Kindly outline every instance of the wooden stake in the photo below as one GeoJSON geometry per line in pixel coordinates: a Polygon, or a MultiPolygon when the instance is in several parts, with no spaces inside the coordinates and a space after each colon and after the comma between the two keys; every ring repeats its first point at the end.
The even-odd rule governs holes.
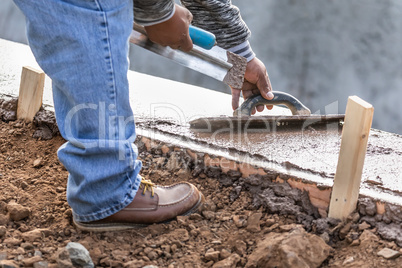
{"type": "Polygon", "coordinates": [[[351,96],[348,100],[345,116],[345,122],[343,127],[341,144],[338,162],[331,198],[329,209],[329,217],[335,218],[343,220],[356,209],[359,192],[364,160],[367,148],[367,144],[369,133],[371,127],[374,110],[373,106],[356,96],[351,96]]]}
{"type": "Polygon", "coordinates": [[[35,68],[24,66],[22,70],[18,101],[17,116],[18,119],[24,119],[28,121],[32,121],[35,115],[39,110],[42,104],[43,91],[44,87],[45,73],[42,71],[34,69],[35,68]]]}

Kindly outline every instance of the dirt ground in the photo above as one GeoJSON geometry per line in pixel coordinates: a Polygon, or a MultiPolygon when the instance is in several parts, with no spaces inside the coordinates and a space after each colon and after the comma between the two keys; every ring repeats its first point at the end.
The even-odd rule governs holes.
{"type": "Polygon", "coordinates": [[[243,190],[234,199],[230,197],[235,187],[221,185],[218,180],[201,173],[194,177],[191,170],[170,170],[166,168],[167,156],[161,153],[154,155],[146,151],[140,152],[140,158],[146,163],[142,174],[157,183],[163,185],[186,180],[196,185],[205,195],[207,204],[200,213],[178,218],[168,223],[153,225],[145,228],[121,232],[90,233],[77,230],[72,224],[71,211],[66,200],[66,183],[68,173],[58,160],[56,154],[58,147],[65,142],[62,137],[56,136],[49,140],[41,140],[33,137],[35,126],[18,121],[4,122],[0,120],[0,266],[5,267],[69,267],[61,265],[59,250],[63,248],[70,242],[79,242],[88,250],[95,267],[143,267],[149,265],[161,267],[336,267],[402,267],[402,257],[390,259],[378,256],[379,251],[386,248],[401,252],[400,248],[393,242],[381,240],[377,234],[376,229],[359,220],[358,213],[348,224],[339,225],[338,239],[331,239],[313,229],[306,233],[295,217],[271,214],[263,207],[253,205],[251,192],[243,190]],[[304,234],[295,243],[272,251],[265,259],[259,259],[260,252],[271,250],[269,244],[265,250],[262,245],[276,241],[295,233],[304,234]],[[292,250],[306,241],[318,241],[303,247],[298,255],[310,255],[313,260],[305,262],[307,266],[299,264],[291,265],[292,250]],[[328,244],[315,249],[313,244],[322,245],[325,240],[328,244]]]}

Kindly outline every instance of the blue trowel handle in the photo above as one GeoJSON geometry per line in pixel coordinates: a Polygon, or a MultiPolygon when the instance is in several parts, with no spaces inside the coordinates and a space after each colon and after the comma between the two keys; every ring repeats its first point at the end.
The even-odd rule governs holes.
{"type": "Polygon", "coordinates": [[[194,26],[190,25],[189,28],[189,33],[193,43],[194,44],[208,50],[212,48],[216,43],[216,40],[215,35],[209,32],[194,26]]]}

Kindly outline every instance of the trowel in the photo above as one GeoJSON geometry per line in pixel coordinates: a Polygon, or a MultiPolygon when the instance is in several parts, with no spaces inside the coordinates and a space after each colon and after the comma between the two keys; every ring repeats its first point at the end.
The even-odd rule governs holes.
{"type": "Polygon", "coordinates": [[[246,131],[260,130],[267,131],[274,131],[288,129],[303,129],[309,127],[319,127],[334,123],[341,126],[344,119],[344,114],[323,115],[311,114],[311,111],[295,97],[284,92],[277,91],[273,91],[274,97],[272,100],[268,100],[259,95],[252,96],[243,102],[242,105],[233,112],[233,116],[210,117],[200,118],[190,121],[190,128],[196,131],[204,132],[223,131],[233,131],[231,130],[246,131]],[[275,115],[251,116],[252,110],[258,105],[278,105],[287,107],[293,115],[275,115]]]}
{"type": "Polygon", "coordinates": [[[216,37],[211,33],[196,27],[190,25],[189,33],[194,45],[192,50],[189,52],[185,52],[181,50],[162,46],[153,42],[147,37],[145,29],[141,25],[134,24],[130,38],[130,42],[178,63],[184,66],[209,76],[225,83],[234,88],[241,88],[243,84],[247,61],[245,58],[217,46],[216,45],[216,37]]]}

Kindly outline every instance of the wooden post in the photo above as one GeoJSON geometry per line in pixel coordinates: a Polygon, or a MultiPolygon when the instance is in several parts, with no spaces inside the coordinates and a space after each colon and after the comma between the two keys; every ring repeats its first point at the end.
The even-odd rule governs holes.
{"type": "Polygon", "coordinates": [[[18,119],[24,119],[28,121],[32,121],[35,115],[39,110],[42,104],[43,91],[44,87],[45,74],[43,71],[34,69],[35,68],[24,66],[22,70],[18,101],[17,116],[18,119]]]}
{"type": "Polygon", "coordinates": [[[335,218],[343,220],[356,209],[359,192],[364,160],[367,148],[367,144],[369,133],[371,127],[374,110],[373,106],[356,96],[351,96],[348,100],[345,115],[345,122],[343,127],[341,144],[337,168],[333,186],[329,209],[329,217],[335,218]]]}

